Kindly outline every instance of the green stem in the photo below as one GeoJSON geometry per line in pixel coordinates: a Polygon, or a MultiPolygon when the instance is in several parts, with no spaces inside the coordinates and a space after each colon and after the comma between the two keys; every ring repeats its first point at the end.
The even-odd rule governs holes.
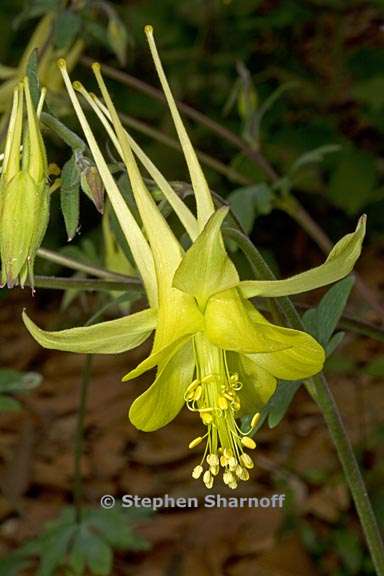
{"type": "Polygon", "coordinates": [[[317,403],[322,411],[323,416],[337,451],[339,459],[342,465],[346,479],[350,488],[371,555],[372,560],[378,576],[384,576],[384,547],[382,537],[380,531],[369,497],[365,483],[363,478],[349,438],[332,392],[324,375],[322,373],[312,378],[315,387],[317,403]]]}
{"type": "Polygon", "coordinates": [[[92,291],[126,291],[133,288],[137,290],[141,290],[141,284],[134,279],[128,278],[124,281],[120,280],[119,281],[111,280],[79,278],[67,278],[47,276],[34,276],[34,286],[40,288],[44,288],[64,290],[70,289],[92,291]]]}
{"type": "Polygon", "coordinates": [[[78,271],[100,278],[125,282],[129,282],[132,284],[141,284],[139,279],[130,277],[125,275],[108,270],[98,266],[86,264],[77,260],[44,248],[40,248],[37,252],[37,256],[49,261],[69,268],[78,271]]]}
{"type": "Polygon", "coordinates": [[[88,354],[85,358],[80,389],[80,395],[79,406],[77,416],[77,422],[75,440],[74,465],[74,484],[73,493],[76,516],[76,522],[80,524],[82,517],[83,485],[81,466],[81,458],[83,453],[84,439],[84,429],[87,399],[89,386],[91,379],[91,373],[92,355],[88,354]]]}
{"type": "MultiPolygon", "coordinates": [[[[315,400],[320,408],[339,457],[346,479],[354,500],[357,511],[378,576],[384,576],[384,547],[380,532],[367,491],[360,469],[332,392],[323,373],[310,379],[306,384],[308,391],[315,400]]],[[[247,237],[238,230],[230,229],[224,230],[226,236],[236,241],[248,259],[257,277],[269,280],[277,280],[273,273],[258,251],[247,237]]],[[[278,306],[285,316],[290,326],[300,330],[304,330],[304,326],[295,307],[288,297],[276,298],[278,306]]]]}
{"type": "Polygon", "coordinates": [[[70,147],[74,150],[83,151],[86,149],[86,145],[84,141],[66,126],[59,120],[50,114],[42,111],[41,117],[41,121],[45,126],[51,130],[60,138],[70,147]]]}

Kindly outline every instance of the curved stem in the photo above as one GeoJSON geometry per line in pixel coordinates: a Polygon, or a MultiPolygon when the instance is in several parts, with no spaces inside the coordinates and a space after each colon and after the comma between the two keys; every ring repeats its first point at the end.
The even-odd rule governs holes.
{"type": "MultiPolygon", "coordinates": [[[[384,546],[377,522],[358,463],[348,436],[338,408],[331,390],[323,373],[313,377],[306,382],[307,389],[318,405],[321,410],[332,440],[336,448],[348,485],[350,489],[372,558],[378,576],[384,576],[384,546]]],[[[247,237],[238,230],[226,229],[225,232],[227,236],[236,241],[248,259],[257,277],[272,280],[277,279],[259,252],[247,237]]],[[[295,307],[289,298],[281,297],[276,300],[279,307],[286,317],[290,326],[300,330],[304,330],[304,326],[295,307]]]]}

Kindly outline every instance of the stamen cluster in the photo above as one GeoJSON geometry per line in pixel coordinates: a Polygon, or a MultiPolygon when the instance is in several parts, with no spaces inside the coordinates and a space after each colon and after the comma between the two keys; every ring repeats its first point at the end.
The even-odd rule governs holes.
{"type": "Polygon", "coordinates": [[[242,431],[236,421],[238,417],[241,406],[239,395],[242,386],[237,373],[230,374],[225,358],[226,353],[222,352],[224,369],[218,373],[211,373],[196,379],[187,387],[184,397],[187,406],[191,411],[199,413],[202,423],[206,426],[207,430],[205,434],[196,438],[190,442],[189,448],[194,448],[206,439],[206,445],[201,462],[193,469],[192,477],[196,479],[202,477],[207,488],[212,488],[215,477],[219,474],[220,466],[223,470],[223,482],[234,490],[237,486],[240,479],[244,481],[249,480],[249,471],[254,465],[249,455],[245,452],[245,448],[252,450],[256,447],[256,443],[250,436],[259,421],[260,414],[256,413],[252,419],[250,429],[246,432],[242,431]]]}

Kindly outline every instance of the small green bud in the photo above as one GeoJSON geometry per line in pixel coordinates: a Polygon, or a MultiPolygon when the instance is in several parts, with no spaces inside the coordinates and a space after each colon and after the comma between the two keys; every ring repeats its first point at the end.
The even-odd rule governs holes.
{"type": "Polygon", "coordinates": [[[104,207],[104,186],[98,171],[94,165],[88,165],[82,168],[80,178],[81,188],[94,204],[97,210],[101,213],[103,213],[104,207]]]}
{"type": "Polygon", "coordinates": [[[2,265],[1,276],[1,284],[10,288],[20,283],[22,287],[28,277],[33,287],[33,265],[36,253],[43,239],[49,219],[49,205],[48,170],[44,146],[40,131],[38,118],[31,99],[27,77],[15,91],[5,148],[3,166],[0,179],[0,253],[2,265]],[[23,105],[25,97],[27,115],[26,122],[23,122],[23,105]]]}

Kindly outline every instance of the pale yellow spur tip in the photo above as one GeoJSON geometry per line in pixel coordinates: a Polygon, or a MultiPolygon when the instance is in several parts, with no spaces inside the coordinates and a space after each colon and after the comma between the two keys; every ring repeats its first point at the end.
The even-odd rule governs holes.
{"type": "Polygon", "coordinates": [[[78,91],[82,91],[83,90],[83,86],[81,82],[76,80],[76,81],[73,82],[73,88],[78,91]]]}
{"type": "Polygon", "coordinates": [[[59,58],[57,61],[57,63],[58,67],[62,69],[66,69],[66,62],[64,58],[59,58]]]}
{"type": "Polygon", "coordinates": [[[100,71],[101,67],[100,63],[96,62],[95,61],[92,65],[92,69],[96,72],[100,71]]]}
{"type": "Polygon", "coordinates": [[[144,28],[144,33],[148,35],[153,34],[153,29],[152,25],[146,25],[144,28]]]}

